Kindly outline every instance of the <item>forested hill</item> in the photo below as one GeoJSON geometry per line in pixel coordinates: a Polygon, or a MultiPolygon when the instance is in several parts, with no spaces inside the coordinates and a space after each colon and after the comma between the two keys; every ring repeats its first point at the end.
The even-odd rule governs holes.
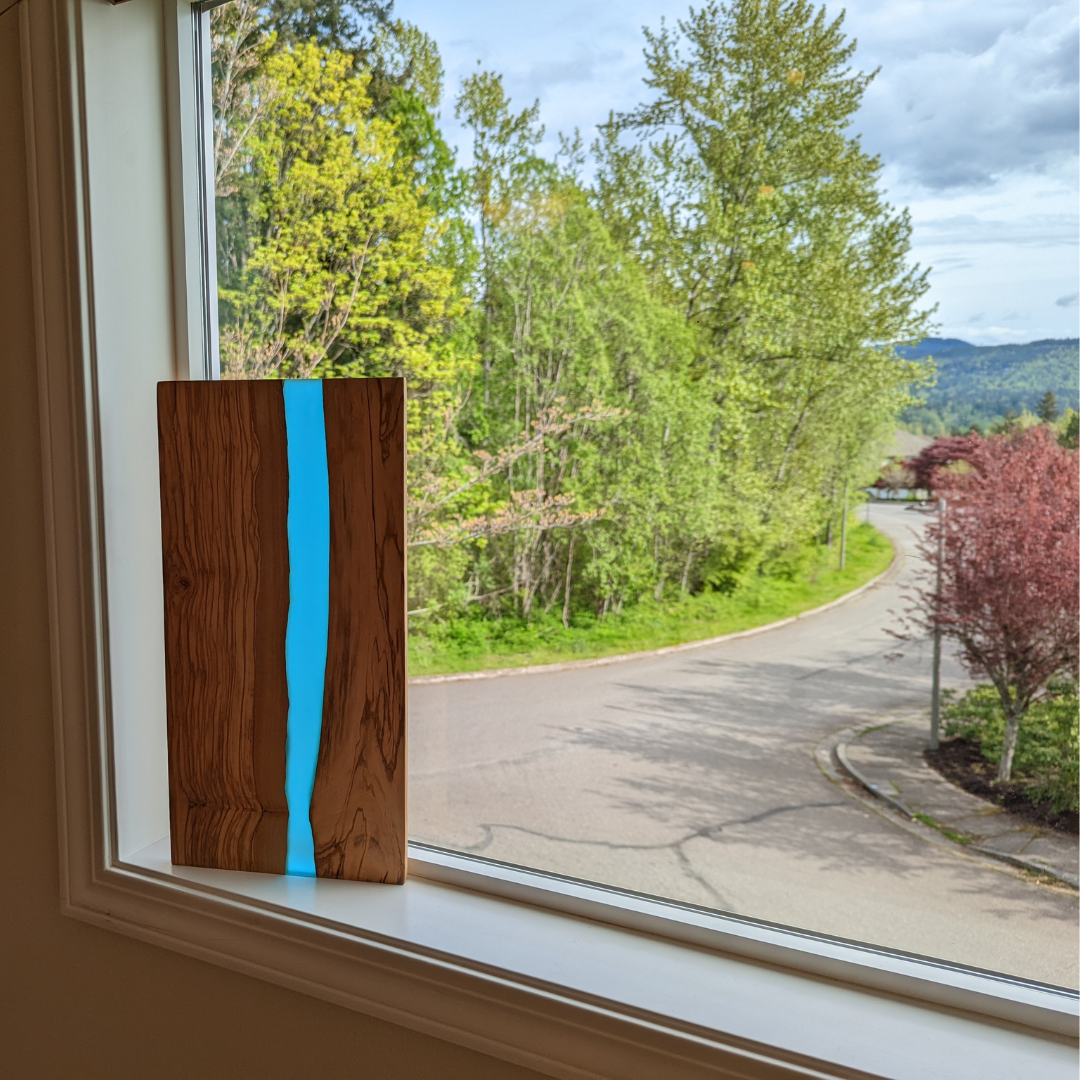
{"type": "Polygon", "coordinates": [[[1050,389],[1056,395],[1061,409],[1080,407],[1080,343],[1077,339],[1049,340],[997,346],[975,346],[961,340],[929,338],[914,346],[898,351],[910,358],[933,356],[937,369],[937,385],[924,392],[926,406],[909,409],[904,418],[906,427],[934,434],[976,423],[984,427],[1008,412],[1034,411],[1041,397],[1050,389]]]}

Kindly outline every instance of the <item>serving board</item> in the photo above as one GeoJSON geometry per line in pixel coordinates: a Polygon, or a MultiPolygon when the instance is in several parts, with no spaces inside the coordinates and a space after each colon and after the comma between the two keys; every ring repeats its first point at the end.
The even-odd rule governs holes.
{"type": "Polygon", "coordinates": [[[405,387],[403,379],[159,383],[158,398],[172,862],[225,869],[401,883],[406,867],[406,668],[405,387]]]}

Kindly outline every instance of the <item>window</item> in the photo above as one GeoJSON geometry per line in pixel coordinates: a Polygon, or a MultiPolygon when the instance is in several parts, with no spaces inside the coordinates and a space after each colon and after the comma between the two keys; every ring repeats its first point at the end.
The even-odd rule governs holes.
{"type": "Polygon", "coordinates": [[[138,0],[118,7],[90,3],[28,9],[24,42],[29,63],[36,248],[56,689],[64,903],[68,913],[561,1075],[745,1075],[750,1068],[776,1075],[851,1073],[923,1075],[944,1057],[975,1074],[1037,1065],[1041,1076],[1072,1069],[1076,995],[526,871],[503,870],[468,857],[418,852],[415,876],[402,890],[171,868],[160,842],[168,828],[165,802],[159,546],[153,400],[157,380],[203,374],[213,329],[205,313],[200,198],[197,40],[207,17],[183,3],[160,6],[138,0]]]}
{"type": "MultiPolygon", "coordinates": [[[[921,760],[932,651],[919,639],[898,652],[891,631],[922,566],[920,540],[936,522],[918,501],[878,502],[869,521],[850,510],[881,470],[883,426],[901,424],[910,384],[928,378],[927,350],[881,346],[924,333],[932,279],[915,267],[904,216],[884,203],[885,179],[845,126],[864,127],[868,76],[849,69],[851,46],[840,29],[816,32],[809,8],[686,12],[645,50],[647,86],[583,82],[578,112],[590,121],[575,151],[544,128],[541,105],[515,101],[503,73],[461,62],[460,32],[514,60],[516,42],[540,38],[557,14],[463,12],[441,33],[458,70],[445,78],[438,44],[425,31],[440,15],[414,3],[418,25],[373,14],[315,24],[249,0],[233,0],[210,13],[221,368],[225,379],[405,375],[410,387],[411,828],[421,843],[1066,986],[1077,982],[1074,894],[1025,882],[1002,854],[1038,869],[1039,848],[1076,860],[1070,839],[997,814],[929,772],[921,760]],[[894,794],[903,829],[836,780],[861,774],[859,760],[894,794]],[[724,630],[759,629],[855,592],[846,605],[735,641],[724,630]],[[770,102],[741,127],[759,93],[770,102]]],[[[600,18],[598,5],[581,5],[547,48],[568,56],[600,18]]],[[[949,647],[943,676],[953,687],[969,679],[949,647]]],[[[913,457],[931,436],[899,432],[913,457]]]]}

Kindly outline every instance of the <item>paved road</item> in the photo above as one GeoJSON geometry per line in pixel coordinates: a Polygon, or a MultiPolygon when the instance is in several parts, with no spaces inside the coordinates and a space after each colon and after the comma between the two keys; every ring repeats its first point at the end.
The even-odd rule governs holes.
{"type": "MultiPolygon", "coordinates": [[[[928,705],[929,648],[899,646],[886,635],[917,563],[912,546],[925,517],[899,507],[878,507],[870,515],[905,555],[898,574],[846,604],[791,625],[741,640],[672,655],[568,671],[413,686],[410,696],[410,835],[415,839],[489,857],[1067,986],[1078,986],[1077,900],[1075,894],[1047,889],[941,851],[867,811],[821,774],[811,756],[817,743],[842,727],[928,705]]],[[[945,663],[944,685],[963,685],[963,672],[951,658],[945,663]]]]}

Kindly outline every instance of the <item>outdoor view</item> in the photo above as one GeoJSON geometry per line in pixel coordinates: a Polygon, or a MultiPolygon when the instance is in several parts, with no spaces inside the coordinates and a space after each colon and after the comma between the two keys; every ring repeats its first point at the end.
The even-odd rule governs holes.
{"type": "Polygon", "coordinates": [[[1078,374],[1076,242],[1076,11],[1054,2],[817,5],[806,0],[738,0],[692,8],[670,0],[541,5],[362,0],[233,0],[211,11],[220,353],[222,378],[406,377],[408,389],[410,838],[421,843],[1074,988],[1078,986],[1078,374]]]}

